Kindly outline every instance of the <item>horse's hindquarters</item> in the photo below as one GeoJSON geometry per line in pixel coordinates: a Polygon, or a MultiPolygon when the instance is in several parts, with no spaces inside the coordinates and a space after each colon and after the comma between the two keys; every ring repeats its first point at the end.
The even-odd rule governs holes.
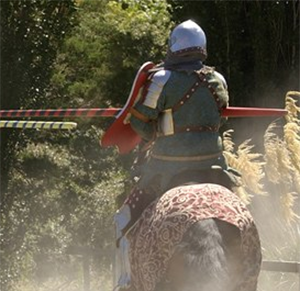
{"type": "Polygon", "coordinates": [[[184,235],[183,239],[176,247],[175,252],[170,261],[166,276],[164,282],[159,285],[155,291],[186,291],[190,290],[197,291],[232,291],[239,287],[239,281],[242,276],[243,264],[241,260],[242,256],[240,229],[232,225],[222,221],[214,219],[207,219],[195,223],[184,235]]]}
{"type": "Polygon", "coordinates": [[[146,208],[138,222],[129,234],[130,248],[129,254],[131,266],[132,283],[137,291],[163,291],[155,288],[164,285],[164,289],[174,285],[172,291],[188,291],[189,283],[194,282],[198,288],[191,291],[210,291],[211,280],[216,280],[213,291],[255,291],[248,286],[256,286],[257,278],[259,271],[261,257],[259,239],[251,214],[237,196],[226,188],[215,184],[199,184],[174,188],[167,192],[160,198],[146,208]],[[233,285],[240,285],[235,290],[233,285]],[[229,289],[223,288],[229,284],[229,289]],[[206,285],[206,289],[199,289],[206,285]],[[188,286],[183,286],[184,282],[188,286]]]}

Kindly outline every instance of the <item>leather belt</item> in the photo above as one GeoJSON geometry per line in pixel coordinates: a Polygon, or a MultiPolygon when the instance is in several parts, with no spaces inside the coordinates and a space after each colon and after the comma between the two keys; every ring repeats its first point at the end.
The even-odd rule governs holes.
{"type": "Polygon", "coordinates": [[[218,132],[219,128],[219,126],[192,126],[176,127],[175,125],[174,133],[192,132],[218,132]]]}
{"type": "Polygon", "coordinates": [[[165,161],[183,161],[181,162],[190,161],[201,161],[208,160],[214,158],[220,157],[221,156],[221,152],[219,152],[217,153],[208,155],[192,156],[170,156],[154,154],[152,153],[151,155],[153,158],[165,161]]]}

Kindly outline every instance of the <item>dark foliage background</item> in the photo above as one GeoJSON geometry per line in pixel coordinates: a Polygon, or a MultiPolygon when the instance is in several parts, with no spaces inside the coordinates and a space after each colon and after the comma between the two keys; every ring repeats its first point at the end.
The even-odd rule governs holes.
{"type": "MultiPolygon", "coordinates": [[[[164,57],[169,33],[176,24],[191,18],[199,23],[206,33],[208,41],[208,64],[213,66],[226,77],[229,85],[231,106],[244,106],[284,107],[284,97],[287,91],[299,91],[299,1],[244,1],[110,0],[93,1],[75,0],[52,1],[40,0],[1,0],[1,109],[37,108],[120,107],[125,103],[137,69],[146,61],[160,62],[164,57]]],[[[0,253],[1,257],[0,290],[69,290],[108,289],[103,281],[112,263],[113,241],[113,216],[116,197],[123,192],[133,155],[119,156],[114,149],[101,149],[98,141],[113,119],[89,119],[77,118],[78,129],[70,131],[49,131],[0,129],[1,143],[1,212],[0,253]]],[[[223,129],[233,128],[236,143],[252,138],[256,150],[263,151],[263,134],[272,119],[268,118],[248,118],[244,119],[231,119],[223,129]]]]}

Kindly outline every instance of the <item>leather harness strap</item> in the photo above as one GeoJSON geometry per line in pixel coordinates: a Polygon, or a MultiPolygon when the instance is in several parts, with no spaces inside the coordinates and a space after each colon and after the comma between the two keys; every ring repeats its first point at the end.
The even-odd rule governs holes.
{"type": "Polygon", "coordinates": [[[212,86],[212,85],[209,84],[206,78],[206,76],[204,72],[200,70],[198,74],[198,75],[200,79],[210,91],[218,107],[219,111],[220,112],[222,108],[221,103],[221,101],[215,90],[212,86]]]}
{"type": "Polygon", "coordinates": [[[200,85],[202,83],[208,88],[214,98],[219,110],[220,111],[222,107],[220,103],[222,103],[219,101],[221,101],[214,88],[208,82],[206,78],[206,72],[208,72],[210,70],[206,67],[203,68],[196,72],[199,78],[179,101],[172,107],[172,111],[174,112],[176,111],[185,104],[196,90],[200,85]]]}
{"type": "MultiPolygon", "coordinates": [[[[178,110],[186,103],[201,84],[204,84],[208,88],[212,95],[218,107],[219,111],[221,111],[221,104],[220,99],[212,85],[209,84],[206,78],[206,72],[208,72],[212,69],[205,67],[204,66],[201,70],[197,71],[198,78],[192,86],[180,100],[171,108],[173,113],[178,110]]],[[[219,129],[219,125],[209,126],[205,126],[189,125],[191,126],[177,127],[175,125],[174,133],[191,132],[217,132],[219,129]]],[[[133,106],[129,111],[133,116],[142,121],[146,123],[150,122],[150,118],[136,110],[133,106]]]]}
{"type": "Polygon", "coordinates": [[[175,133],[192,132],[218,132],[219,128],[219,126],[192,126],[176,127],[175,125],[174,132],[175,133]]]}
{"type": "Polygon", "coordinates": [[[181,162],[192,161],[202,161],[212,159],[221,156],[221,152],[217,152],[219,153],[210,154],[210,155],[191,156],[172,156],[162,155],[151,153],[151,157],[157,159],[165,161],[173,161],[171,162],[177,161],[181,162]]]}
{"type": "Polygon", "coordinates": [[[150,120],[150,118],[149,118],[145,115],[141,113],[132,107],[129,110],[129,111],[133,116],[142,121],[146,123],[148,123],[150,120]]]}
{"type": "Polygon", "coordinates": [[[196,90],[200,85],[201,84],[201,80],[197,80],[184,96],[172,107],[172,111],[174,112],[176,111],[185,104],[196,90]]]}
{"type": "MultiPolygon", "coordinates": [[[[214,98],[219,110],[220,113],[221,109],[220,99],[215,90],[208,82],[206,78],[206,72],[209,72],[210,68],[205,67],[200,70],[196,72],[198,76],[198,79],[186,93],[172,108],[172,112],[174,112],[178,110],[189,100],[192,95],[201,84],[204,84],[209,90],[214,98]]],[[[178,127],[175,126],[174,131],[174,133],[189,132],[201,132],[205,131],[216,132],[219,130],[219,126],[202,126],[190,125],[192,126],[178,127]]]]}

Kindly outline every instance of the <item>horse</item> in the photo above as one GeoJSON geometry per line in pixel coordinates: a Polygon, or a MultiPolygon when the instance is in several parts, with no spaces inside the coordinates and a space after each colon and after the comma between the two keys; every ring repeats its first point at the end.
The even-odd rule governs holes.
{"type": "MultiPolygon", "coordinates": [[[[191,182],[176,185],[150,203],[127,232],[126,237],[129,243],[128,255],[130,266],[130,285],[123,290],[138,291],[256,291],[262,256],[259,235],[253,218],[246,206],[233,191],[222,185],[214,183],[199,183],[191,182]]],[[[135,193],[131,198],[131,205],[138,202],[139,196],[135,193]]]]}

